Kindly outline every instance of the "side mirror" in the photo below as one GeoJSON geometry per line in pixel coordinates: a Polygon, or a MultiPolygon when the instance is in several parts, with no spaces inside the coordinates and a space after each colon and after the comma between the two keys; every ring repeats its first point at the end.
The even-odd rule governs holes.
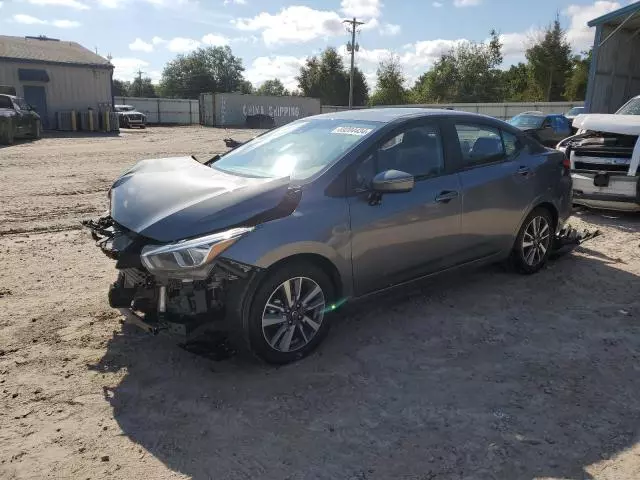
{"type": "Polygon", "coordinates": [[[406,172],[395,170],[387,170],[376,175],[372,182],[372,188],[373,192],[381,194],[388,193],[403,193],[411,191],[414,187],[414,176],[406,172]]]}

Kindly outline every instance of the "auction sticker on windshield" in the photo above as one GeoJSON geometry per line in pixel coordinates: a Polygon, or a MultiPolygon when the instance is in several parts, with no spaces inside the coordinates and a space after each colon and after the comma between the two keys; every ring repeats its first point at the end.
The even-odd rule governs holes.
{"type": "Polygon", "coordinates": [[[338,134],[352,135],[359,136],[365,136],[373,130],[371,128],[353,127],[346,127],[342,126],[338,127],[331,131],[331,133],[338,134]]]}

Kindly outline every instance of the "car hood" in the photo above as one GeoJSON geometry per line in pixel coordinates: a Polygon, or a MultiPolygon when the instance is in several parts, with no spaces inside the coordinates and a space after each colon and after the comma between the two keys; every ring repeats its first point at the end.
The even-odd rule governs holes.
{"type": "Polygon", "coordinates": [[[572,125],[579,130],[587,130],[612,133],[624,135],[640,135],[640,116],[636,115],[600,114],[581,114],[574,119],[572,125]]]}
{"type": "Polygon", "coordinates": [[[261,178],[243,177],[225,173],[200,163],[191,157],[178,157],[145,160],[141,161],[115,181],[110,191],[111,207],[111,217],[119,224],[134,232],[159,242],[169,242],[202,235],[240,225],[259,215],[277,207],[284,198],[289,186],[289,178],[261,178]]]}

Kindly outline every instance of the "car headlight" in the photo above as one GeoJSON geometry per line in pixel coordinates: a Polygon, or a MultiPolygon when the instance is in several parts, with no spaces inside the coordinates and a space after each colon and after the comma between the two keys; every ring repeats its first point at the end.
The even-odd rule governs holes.
{"type": "Polygon", "coordinates": [[[196,277],[206,276],[212,261],[244,235],[253,230],[253,228],[237,228],[226,231],[162,246],[150,245],[143,248],[141,254],[141,261],[151,273],[178,273],[180,277],[184,274],[196,277]]]}

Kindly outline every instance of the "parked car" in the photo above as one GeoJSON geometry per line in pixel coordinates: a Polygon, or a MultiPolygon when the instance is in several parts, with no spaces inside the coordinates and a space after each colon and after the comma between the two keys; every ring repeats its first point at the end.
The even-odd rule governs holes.
{"type": "Polygon", "coordinates": [[[550,114],[546,115],[541,112],[525,112],[515,116],[509,120],[510,124],[525,132],[547,147],[555,147],[560,140],[566,138],[572,134],[571,125],[569,121],[562,114],[550,114]]]}
{"type": "Polygon", "coordinates": [[[115,105],[114,108],[118,114],[119,120],[119,126],[122,128],[134,128],[132,127],[146,128],[146,116],[142,113],[136,110],[134,106],[128,105],[115,105]]]}
{"type": "Polygon", "coordinates": [[[586,113],[586,111],[585,107],[573,107],[567,112],[563,115],[570,121],[573,121],[578,115],[586,113]]]}
{"type": "Polygon", "coordinates": [[[518,271],[529,274],[539,271],[547,261],[556,232],[561,229],[571,210],[571,181],[563,153],[547,149],[507,123],[484,116],[455,111],[408,108],[389,108],[347,111],[304,118],[265,133],[203,164],[190,157],[143,160],[117,179],[109,191],[110,214],[100,219],[86,222],[101,249],[117,262],[118,278],[109,291],[110,304],[121,311],[128,320],[153,333],[165,329],[189,337],[209,328],[226,329],[240,343],[266,362],[287,363],[311,352],[327,335],[333,311],[345,302],[444,271],[509,259],[518,271]]]}
{"type": "Polygon", "coordinates": [[[575,118],[572,125],[579,133],[562,141],[557,145],[558,150],[564,152],[569,160],[574,189],[574,202],[584,206],[624,211],[640,211],[640,96],[631,99],[614,114],[583,114],[575,118]]]}
{"type": "Polygon", "coordinates": [[[41,138],[41,119],[37,112],[22,98],[12,95],[0,94],[0,143],[5,144],[13,144],[15,138],[24,137],[41,138]]]}

